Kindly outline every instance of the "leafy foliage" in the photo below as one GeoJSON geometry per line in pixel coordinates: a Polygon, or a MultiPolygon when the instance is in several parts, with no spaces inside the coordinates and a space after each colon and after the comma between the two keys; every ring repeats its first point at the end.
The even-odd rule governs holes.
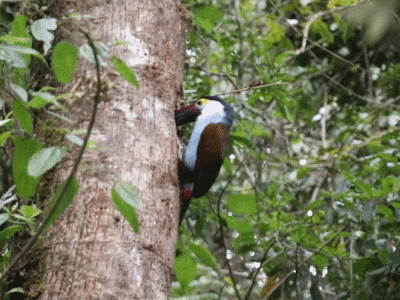
{"type": "Polygon", "coordinates": [[[68,83],[71,79],[77,63],[78,56],[77,51],[73,45],[69,43],[65,42],[59,42],[54,48],[52,58],[54,69],[56,75],[58,80],[63,83],[68,83]]]}
{"type": "MultiPolygon", "coordinates": [[[[69,112],[62,100],[72,98],[70,93],[53,95],[54,88],[50,86],[35,86],[32,81],[31,63],[35,60],[47,69],[51,67],[60,83],[70,83],[78,61],[78,51],[74,45],[66,42],[55,43],[53,31],[59,27],[58,20],[45,17],[32,20],[20,13],[16,16],[9,14],[11,4],[2,2],[0,6],[0,148],[0,211],[0,271],[2,279],[16,261],[10,261],[10,257],[16,257],[19,253],[10,253],[11,249],[20,249],[12,246],[13,237],[18,236],[23,240],[35,241],[43,231],[53,225],[72,202],[79,189],[79,183],[72,173],[68,179],[59,185],[46,210],[41,227],[36,225],[36,219],[42,212],[33,203],[32,198],[37,195],[39,183],[43,176],[55,167],[72,148],[60,145],[61,138],[52,140],[53,145],[48,145],[37,139],[35,123],[39,111],[43,111],[63,122],[72,122],[67,116],[69,112]],[[33,37],[43,45],[43,49],[39,51],[33,48],[33,37]]],[[[138,234],[139,225],[134,208],[140,204],[135,188],[127,184],[119,184],[113,192],[113,200],[138,234]]],[[[79,48],[80,55],[95,64],[95,56],[99,59],[102,66],[106,65],[105,59],[111,56],[107,47],[101,43],[96,43],[92,48],[89,44],[79,48]]],[[[139,87],[135,74],[116,56],[112,54],[112,61],[117,72],[134,85],[139,87]]],[[[59,132],[63,137],[85,149],[88,143],[76,135],[81,133],[64,129],[54,125],[51,130],[59,132]]],[[[17,287],[7,290],[7,281],[3,278],[0,283],[0,297],[5,299],[12,298],[13,293],[24,293],[23,288],[17,287]]],[[[38,10],[37,4],[29,3],[34,10],[38,10]]],[[[88,137],[90,130],[82,130],[88,137]]],[[[90,38],[85,35],[90,42],[90,38]]]]}
{"type": "Polygon", "coordinates": [[[136,233],[139,234],[139,229],[140,225],[137,216],[135,208],[140,208],[140,201],[135,187],[128,183],[121,183],[116,186],[116,188],[112,190],[112,199],[117,207],[125,218],[129,223],[136,233]]]}
{"type": "Polygon", "coordinates": [[[354,1],[219,1],[186,0],[194,16],[194,24],[189,35],[184,89],[195,93],[190,98],[242,89],[248,90],[224,96],[235,107],[236,115],[228,154],[214,188],[203,198],[193,200],[181,231],[176,253],[191,253],[198,265],[196,280],[188,285],[175,285],[173,297],[209,295],[209,299],[261,299],[396,299],[399,291],[400,260],[398,255],[400,214],[399,187],[399,90],[400,67],[398,21],[399,1],[354,1]],[[219,274],[196,254],[193,244],[208,248],[219,269],[219,274]],[[214,18],[212,11],[223,12],[222,17],[214,18]],[[281,82],[285,83],[262,88],[257,86],[281,82]]]}

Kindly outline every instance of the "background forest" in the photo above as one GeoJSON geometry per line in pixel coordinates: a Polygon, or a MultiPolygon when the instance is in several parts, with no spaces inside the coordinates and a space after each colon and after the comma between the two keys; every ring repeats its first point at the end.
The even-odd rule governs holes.
{"type": "Polygon", "coordinates": [[[256,299],[272,292],[268,299],[398,299],[400,291],[399,228],[400,215],[399,186],[399,100],[400,74],[398,1],[364,1],[333,0],[325,1],[185,1],[194,16],[194,24],[189,35],[185,79],[186,95],[190,98],[261,86],[257,88],[222,96],[235,107],[236,117],[231,138],[231,147],[216,185],[206,197],[193,200],[179,239],[177,262],[193,267],[179,282],[190,285],[185,289],[176,287],[173,294],[176,299],[256,299]],[[199,297],[182,297],[191,294],[199,297]]]}
{"type": "MultiPolygon", "coordinates": [[[[179,231],[175,264],[176,281],[173,286],[172,299],[200,299],[400,299],[400,199],[399,129],[400,113],[400,21],[398,17],[400,0],[304,0],[300,1],[262,0],[185,0],[184,4],[193,16],[193,24],[188,36],[185,64],[184,93],[186,100],[192,100],[207,95],[220,95],[235,108],[235,117],[228,153],[217,182],[205,197],[193,200],[179,231]]],[[[55,147],[35,157],[41,169],[26,171],[30,158],[43,147],[36,141],[26,142],[17,136],[22,132],[32,134],[32,114],[40,120],[38,110],[49,104],[56,108],[52,116],[68,122],[61,114],[67,111],[62,102],[71,95],[51,96],[51,88],[33,92],[36,82],[27,82],[26,77],[32,57],[43,59],[37,48],[46,55],[53,38],[51,32],[58,27],[51,18],[39,24],[29,18],[30,7],[10,2],[0,2],[0,60],[1,80],[0,103],[0,209],[0,241],[2,274],[19,248],[10,246],[14,234],[35,236],[36,217],[43,211],[31,202],[18,202],[14,187],[22,199],[34,196],[41,176],[63,158],[67,149],[55,147]],[[7,108],[7,99],[16,96],[20,99],[7,108]],[[32,34],[40,46],[32,44],[32,34]],[[32,99],[28,103],[28,89],[32,99]]],[[[23,292],[16,277],[8,276],[0,282],[4,299],[23,292]]],[[[55,53],[76,63],[78,55],[64,44],[53,50],[53,63],[57,64],[55,53]]],[[[120,60],[112,57],[114,67],[126,79],[137,86],[136,78],[120,60]]],[[[61,185],[56,194],[67,191],[69,203],[76,193],[77,185],[71,178],[69,184],[61,185]]],[[[73,144],[82,145],[81,132],[62,132],[73,144]]],[[[57,71],[54,67],[59,82],[69,82],[74,70],[57,71]]],[[[89,46],[80,50],[80,55],[95,62],[89,46]]],[[[96,44],[99,57],[107,57],[106,48],[96,44]]],[[[129,221],[139,231],[136,216],[129,221]]],[[[190,137],[190,129],[185,128],[184,141],[190,137]]],[[[120,190],[130,190],[125,184],[120,190]]],[[[49,222],[54,222],[62,211],[49,222]]]]}

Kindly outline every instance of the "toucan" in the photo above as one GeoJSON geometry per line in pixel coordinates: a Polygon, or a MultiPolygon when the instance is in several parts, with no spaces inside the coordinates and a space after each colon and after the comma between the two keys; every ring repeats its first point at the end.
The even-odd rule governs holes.
{"type": "Polygon", "coordinates": [[[198,198],[204,196],[212,186],[216,179],[226,155],[229,141],[230,130],[233,122],[233,107],[219,97],[213,96],[207,96],[194,103],[185,106],[175,112],[175,117],[176,125],[179,126],[192,122],[196,122],[182,160],[178,164],[178,175],[180,183],[181,194],[180,192],[181,203],[179,227],[192,198],[198,198]]]}

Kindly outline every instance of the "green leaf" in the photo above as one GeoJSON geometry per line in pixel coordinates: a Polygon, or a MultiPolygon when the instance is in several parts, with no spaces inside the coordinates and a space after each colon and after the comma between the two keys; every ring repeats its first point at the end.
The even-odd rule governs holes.
{"type": "Polygon", "coordinates": [[[257,213],[258,211],[255,197],[251,195],[239,194],[232,194],[228,196],[228,200],[226,206],[230,211],[236,214],[244,214],[253,215],[257,213]]]}
{"type": "MultiPolygon", "coordinates": [[[[45,106],[46,104],[51,103],[57,105],[58,107],[60,106],[56,104],[58,103],[54,103],[55,98],[52,94],[40,91],[41,92],[32,92],[30,93],[34,95],[34,98],[28,103],[30,107],[37,108],[41,108],[45,106]]],[[[62,109],[65,107],[59,107],[62,109]]]]}
{"type": "Polygon", "coordinates": [[[28,162],[35,152],[39,151],[43,147],[39,141],[31,139],[23,140],[19,137],[12,137],[16,148],[14,156],[13,165],[13,175],[16,186],[16,189],[19,195],[23,199],[27,199],[35,194],[37,185],[40,181],[40,177],[33,177],[29,176],[27,170],[28,166],[28,162]]]}
{"type": "Polygon", "coordinates": [[[30,113],[21,100],[17,99],[15,99],[12,104],[12,109],[13,111],[15,116],[21,125],[21,126],[24,130],[26,132],[30,135],[32,135],[33,128],[32,117],[30,113]]]}
{"type": "Polygon", "coordinates": [[[192,244],[190,246],[190,250],[199,258],[201,262],[207,266],[208,266],[214,270],[218,273],[219,273],[219,270],[217,266],[217,261],[215,257],[211,252],[211,251],[205,248],[198,245],[192,244]]]}
{"type": "Polygon", "coordinates": [[[357,274],[362,276],[366,275],[364,273],[367,271],[371,271],[376,270],[382,267],[382,265],[378,258],[372,257],[370,258],[365,258],[357,260],[354,262],[353,266],[355,274],[357,274]]]}
{"type": "Polygon", "coordinates": [[[334,8],[338,8],[336,7],[340,6],[344,7],[349,6],[358,2],[357,0],[329,0],[327,7],[331,9],[334,8]]]}
{"type": "Polygon", "coordinates": [[[18,288],[14,288],[8,291],[5,295],[5,299],[7,299],[11,296],[8,296],[12,293],[24,293],[24,289],[21,287],[16,287],[18,288]]]}
{"type": "Polygon", "coordinates": [[[72,44],[65,42],[59,42],[54,48],[52,56],[52,61],[55,73],[58,80],[63,83],[67,83],[70,81],[75,69],[77,62],[78,56],[76,48],[72,44]]]}
{"type": "MultiPolygon", "coordinates": [[[[133,203],[135,202],[131,200],[133,199],[127,200],[130,202],[127,202],[121,197],[119,193],[116,189],[112,189],[112,199],[116,206],[123,216],[129,223],[131,227],[132,227],[136,234],[139,234],[140,225],[138,220],[137,217],[136,211],[134,206],[129,203],[133,203]]],[[[122,194],[128,198],[131,196],[127,196],[123,191],[122,194]]]]}
{"type": "Polygon", "coordinates": [[[14,225],[16,226],[11,226],[5,229],[0,232],[0,248],[2,249],[7,241],[9,240],[9,238],[13,236],[13,235],[21,230],[22,226],[18,225],[14,225]]]}
{"type": "Polygon", "coordinates": [[[297,179],[301,179],[308,176],[309,175],[311,170],[309,169],[311,168],[306,167],[302,167],[298,170],[297,175],[297,179]]]}
{"type": "Polygon", "coordinates": [[[51,147],[40,150],[33,155],[29,161],[28,168],[28,174],[33,177],[39,177],[52,168],[60,161],[61,161],[65,154],[65,150],[63,148],[55,147],[51,147]]]}
{"type": "Polygon", "coordinates": [[[261,100],[259,99],[264,95],[260,92],[253,92],[248,101],[248,103],[250,106],[254,106],[257,100],[261,100]]]}
{"type": "Polygon", "coordinates": [[[334,41],[334,37],[333,35],[330,31],[328,25],[324,22],[323,22],[321,17],[320,17],[312,24],[311,28],[321,35],[322,38],[328,43],[333,43],[334,41]]]}
{"type": "Polygon", "coordinates": [[[26,206],[26,205],[21,207],[21,211],[23,216],[28,219],[31,219],[35,217],[41,213],[41,210],[33,206],[26,206]]]}
{"type": "Polygon", "coordinates": [[[314,210],[313,209],[322,205],[326,202],[325,201],[321,199],[322,200],[317,200],[307,205],[305,209],[306,211],[310,210],[314,210]]]}
{"type": "Polygon", "coordinates": [[[325,255],[319,254],[318,253],[313,256],[313,261],[317,266],[320,271],[329,264],[329,260],[325,255]]]}
{"type": "MultiPolygon", "coordinates": [[[[26,23],[28,19],[27,17],[21,14],[14,19],[11,32],[11,37],[4,37],[6,42],[13,45],[16,45],[28,48],[32,48],[32,43],[33,39],[29,34],[26,29],[26,23]]],[[[14,58],[17,60],[22,59],[24,67],[28,67],[31,57],[29,54],[21,54],[23,55],[18,55],[18,59],[15,55],[14,58]]]]}
{"type": "Polygon", "coordinates": [[[372,189],[371,185],[365,183],[359,180],[357,180],[353,183],[359,188],[366,194],[368,198],[373,198],[375,197],[377,193],[372,189]]]}
{"type": "Polygon", "coordinates": [[[283,66],[282,65],[285,61],[289,61],[291,56],[293,55],[289,52],[284,52],[282,53],[276,57],[275,61],[274,63],[279,67],[283,66]]]}
{"type": "Polygon", "coordinates": [[[0,120],[0,126],[12,126],[14,124],[14,120],[12,119],[6,119],[4,120],[0,120]]]}
{"type": "Polygon", "coordinates": [[[380,212],[384,214],[385,219],[389,222],[393,221],[395,217],[393,211],[388,207],[384,205],[378,205],[378,208],[380,212]]]}
{"type": "Polygon", "coordinates": [[[21,14],[14,19],[12,26],[11,35],[14,37],[24,37],[32,39],[26,30],[26,23],[28,19],[27,17],[21,14]]]}
{"type": "Polygon", "coordinates": [[[4,224],[9,218],[9,214],[7,213],[3,213],[1,214],[0,215],[0,226],[4,224]]]}
{"type": "Polygon", "coordinates": [[[233,287],[234,285],[233,281],[232,280],[229,276],[224,276],[224,282],[225,282],[229,285],[233,287]]]}
{"type": "Polygon", "coordinates": [[[265,133],[262,126],[259,124],[254,124],[251,129],[252,133],[252,135],[257,137],[261,137],[265,135],[265,133]]]}
{"type": "MultiPolygon", "coordinates": [[[[87,59],[91,64],[95,65],[96,62],[94,57],[92,48],[87,44],[85,44],[79,48],[79,52],[81,56],[87,59]]],[[[99,49],[101,48],[98,45],[98,43],[95,43],[96,53],[100,66],[106,67],[107,65],[107,63],[103,60],[101,55],[105,52],[99,49]]]]}
{"type": "Polygon", "coordinates": [[[203,28],[207,33],[211,33],[213,29],[215,26],[209,20],[200,18],[195,16],[194,21],[203,28]]]}
{"type": "Polygon", "coordinates": [[[48,18],[50,19],[40,19],[36,21],[31,25],[31,29],[32,33],[35,38],[36,39],[44,42],[43,46],[44,48],[44,54],[48,54],[47,53],[51,46],[51,42],[52,42],[54,38],[54,34],[50,31],[53,31],[57,29],[57,20],[53,18],[48,18]]]}
{"type": "Polygon", "coordinates": [[[39,96],[36,96],[28,103],[30,107],[40,109],[38,108],[42,108],[49,103],[48,102],[48,101],[39,96]]]}
{"type": "Polygon", "coordinates": [[[252,148],[252,142],[247,137],[240,135],[235,134],[231,134],[230,136],[231,140],[237,144],[246,146],[248,148],[252,148]]]}
{"type": "Polygon", "coordinates": [[[0,39],[1,42],[4,42],[12,44],[17,43],[27,43],[31,41],[32,39],[30,37],[26,37],[10,36],[1,36],[0,39]]]}
{"type": "MultiPolygon", "coordinates": [[[[70,184],[67,188],[63,196],[61,201],[54,212],[51,216],[49,220],[46,224],[44,228],[46,230],[61,216],[66,209],[72,202],[79,188],[79,183],[77,179],[73,178],[70,184]]],[[[54,206],[66,184],[66,182],[64,182],[59,185],[50,203],[49,208],[51,210],[54,206]]],[[[45,219],[46,217],[47,219],[48,213],[47,212],[45,219]]]]}
{"type": "Polygon", "coordinates": [[[342,170],[341,171],[342,175],[346,177],[346,179],[347,179],[352,182],[354,183],[356,180],[354,176],[350,173],[346,171],[342,170]]]}
{"type": "Polygon", "coordinates": [[[18,85],[11,83],[10,82],[10,86],[16,95],[20,98],[25,102],[27,102],[28,98],[28,94],[26,90],[22,87],[18,85]]]}
{"type": "Polygon", "coordinates": [[[65,134],[65,138],[66,138],[73,143],[79,146],[83,146],[83,142],[84,143],[82,139],[75,135],[71,134],[67,134],[66,136],[65,134]]]}
{"type": "Polygon", "coordinates": [[[117,72],[121,74],[121,76],[137,88],[139,89],[139,84],[136,77],[135,73],[126,65],[124,61],[120,60],[118,57],[114,56],[112,58],[112,62],[117,72]]]}
{"type": "Polygon", "coordinates": [[[184,288],[188,286],[194,279],[196,279],[197,272],[197,268],[196,263],[194,259],[189,253],[186,252],[176,257],[174,265],[174,268],[177,280],[178,280],[182,288],[184,288]]]}
{"type": "Polygon", "coordinates": [[[394,176],[388,176],[382,179],[382,188],[385,195],[387,195],[392,192],[394,192],[394,189],[393,191],[396,181],[396,180],[394,176]]]}
{"type": "Polygon", "coordinates": [[[400,210],[400,202],[392,202],[391,204],[396,208],[400,210]]]}
{"type": "Polygon", "coordinates": [[[16,46],[10,46],[2,44],[0,44],[0,48],[8,52],[16,52],[20,53],[33,55],[36,57],[40,58],[40,59],[45,61],[44,57],[37,51],[33,49],[28,47],[16,46]]]}
{"type": "Polygon", "coordinates": [[[126,202],[133,207],[138,208],[140,208],[141,204],[137,191],[135,187],[129,183],[124,182],[126,183],[118,183],[115,189],[119,196],[126,202]]]}
{"type": "Polygon", "coordinates": [[[224,218],[226,221],[228,228],[238,231],[239,233],[243,233],[253,231],[253,228],[251,224],[250,220],[246,219],[247,220],[242,220],[237,218],[233,216],[225,216],[224,218]]]}
{"type": "Polygon", "coordinates": [[[268,192],[268,198],[275,198],[276,196],[279,185],[277,182],[273,182],[268,188],[267,194],[268,192]]]}
{"type": "Polygon", "coordinates": [[[6,131],[8,132],[5,132],[1,134],[0,135],[0,147],[3,146],[3,145],[6,141],[9,136],[10,136],[11,132],[10,131],[6,131]]]}
{"type": "Polygon", "coordinates": [[[194,6],[192,10],[194,14],[194,19],[196,23],[206,30],[207,33],[211,33],[214,27],[221,21],[224,16],[224,12],[220,9],[217,7],[211,5],[203,4],[199,4],[194,6]]]}
{"type": "Polygon", "coordinates": [[[285,36],[285,32],[281,25],[278,23],[272,18],[270,18],[267,23],[270,29],[269,33],[268,31],[265,47],[267,48],[271,47],[274,43],[281,41],[285,36]]]}
{"type": "Polygon", "coordinates": [[[53,112],[48,110],[45,110],[45,112],[64,121],[73,124],[71,123],[75,123],[70,119],[69,119],[64,116],[53,112]]]}
{"type": "Polygon", "coordinates": [[[6,51],[4,52],[0,51],[0,64],[2,60],[5,61],[9,62],[13,67],[22,69],[27,67],[29,65],[24,61],[22,56],[16,53],[10,51],[6,51]]]}

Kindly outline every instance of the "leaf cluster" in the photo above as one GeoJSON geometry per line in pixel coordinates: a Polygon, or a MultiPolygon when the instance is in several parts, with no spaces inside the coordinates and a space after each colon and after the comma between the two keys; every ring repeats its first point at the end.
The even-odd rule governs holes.
{"type": "MultiPolygon", "coordinates": [[[[70,93],[55,95],[55,88],[50,86],[42,86],[39,91],[32,89],[30,74],[32,56],[37,57],[43,66],[51,67],[59,83],[70,83],[80,55],[94,64],[100,75],[100,66],[107,66],[106,59],[110,59],[116,71],[129,82],[139,88],[138,82],[134,73],[124,62],[110,52],[107,46],[101,43],[93,43],[88,34],[83,33],[89,42],[78,50],[74,45],[64,41],[55,44],[53,32],[60,26],[55,18],[44,17],[33,22],[21,13],[16,17],[4,15],[5,5],[0,5],[0,25],[11,30],[0,31],[0,134],[1,159],[0,168],[0,254],[0,269],[2,274],[0,280],[0,292],[5,300],[13,293],[23,293],[23,289],[19,287],[11,288],[5,277],[15,265],[16,261],[29,250],[43,232],[53,225],[72,202],[79,189],[79,182],[74,176],[83,152],[88,145],[88,139],[95,120],[95,109],[88,129],[64,129],[58,124],[72,123],[68,110],[62,101],[71,97],[70,93]],[[43,175],[52,170],[66,155],[71,153],[73,146],[60,144],[62,138],[54,142],[52,146],[43,145],[35,133],[35,116],[38,111],[47,113],[56,120],[50,130],[58,131],[67,140],[81,148],[74,168],[67,180],[59,185],[43,215],[41,223],[36,223],[36,217],[43,213],[33,202],[43,175]],[[13,238],[17,235],[28,241],[21,249],[13,246],[13,238]],[[42,52],[33,48],[33,40],[42,42],[42,52]],[[84,135],[83,139],[78,135],[84,135]]],[[[139,225],[135,211],[140,202],[135,188],[127,183],[120,183],[112,192],[112,197],[117,207],[132,226],[136,233],[139,233],[139,225]]],[[[96,108],[99,102],[100,89],[98,89],[94,107],[96,108]]],[[[97,85],[101,87],[100,76],[97,85]]]]}

